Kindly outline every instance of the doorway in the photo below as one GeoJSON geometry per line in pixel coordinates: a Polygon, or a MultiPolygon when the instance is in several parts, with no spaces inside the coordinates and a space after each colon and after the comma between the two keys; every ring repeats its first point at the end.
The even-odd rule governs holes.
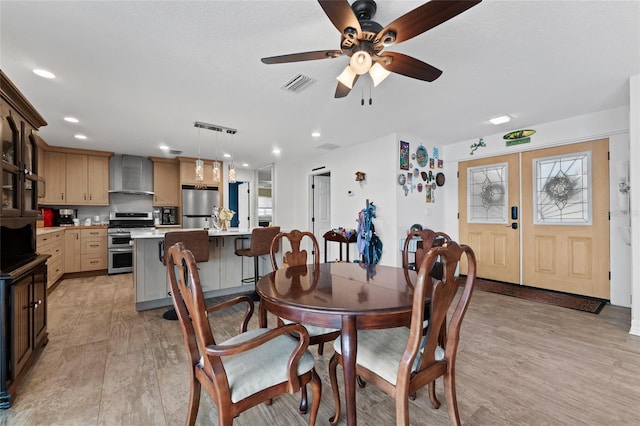
{"type": "Polygon", "coordinates": [[[609,180],[608,139],[591,141],[459,163],[459,223],[460,241],[473,247],[477,259],[478,277],[606,299],[610,299],[609,264],[609,180]]]}
{"type": "Polygon", "coordinates": [[[310,198],[311,204],[311,230],[319,244],[322,258],[324,247],[324,234],[331,230],[331,175],[329,171],[321,174],[311,175],[310,180],[311,194],[310,198]]]}

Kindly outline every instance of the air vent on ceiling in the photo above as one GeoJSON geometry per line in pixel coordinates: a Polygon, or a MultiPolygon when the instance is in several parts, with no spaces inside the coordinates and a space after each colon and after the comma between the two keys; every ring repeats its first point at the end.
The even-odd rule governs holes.
{"type": "Polygon", "coordinates": [[[332,150],[340,147],[341,146],[330,143],[327,143],[320,145],[316,148],[328,150],[332,150]]]}
{"type": "Polygon", "coordinates": [[[171,149],[167,152],[171,155],[178,155],[182,154],[182,150],[179,150],[171,149]]]}
{"type": "Polygon", "coordinates": [[[310,77],[302,74],[298,74],[282,86],[282,89],[295,93],[298,93],[316,81],[310,77]]]}

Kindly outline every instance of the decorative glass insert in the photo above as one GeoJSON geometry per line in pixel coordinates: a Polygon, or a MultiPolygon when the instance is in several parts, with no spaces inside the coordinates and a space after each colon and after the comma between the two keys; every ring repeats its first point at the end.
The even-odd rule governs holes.
{"type": "Polygon", "coordinates": [[[508,163],[501,163],[487,166],[468,168],[467,209],[467,219],[468,223],[508,223],[508,163]]]}
{"type": "Polygon", "coordinates": [[[590,225],[592,217],[591,194],[591,152],[582,152],[564,156],[558,156],[533,159],[534,186],[533,190],[534,196],[534,223],[550,225],[590,225]]]}

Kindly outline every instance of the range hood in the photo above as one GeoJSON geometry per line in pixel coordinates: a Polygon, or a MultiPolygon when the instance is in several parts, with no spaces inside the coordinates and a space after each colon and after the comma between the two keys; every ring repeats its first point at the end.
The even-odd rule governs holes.
{"type": "Polygon", "coordinates": [[[110,188],[109,193],[119,193],[145,195],[154,195],[152,184],[152,164],[150,160],[144,157],[129,155],[114,155],[110,160],[110,188]]]}

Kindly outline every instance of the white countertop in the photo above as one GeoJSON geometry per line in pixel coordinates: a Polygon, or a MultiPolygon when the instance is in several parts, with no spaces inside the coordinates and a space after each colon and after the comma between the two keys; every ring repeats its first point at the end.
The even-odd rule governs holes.
{"type": "MultiPolygon", "coordinates": [[[[179,231],[183,231],[202,230],[199,228],[186,229],[168,228],[161,229],[137,230],[131,230],[131,239],[143,239],[164,238],[165,233],[179,231]]],[[[212,237],[238,236],[251,234],[251,229],[230,228],[230,229],[226,231],[209,229],[209,236],[212,237]]]]}

